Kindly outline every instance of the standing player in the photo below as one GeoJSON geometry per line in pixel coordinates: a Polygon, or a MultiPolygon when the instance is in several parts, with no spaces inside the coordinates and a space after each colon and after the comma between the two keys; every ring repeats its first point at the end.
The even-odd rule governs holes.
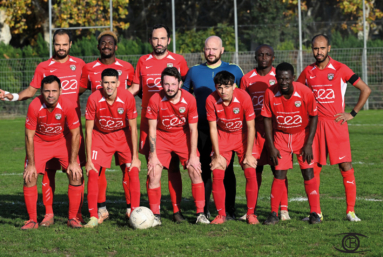
{"type": "MultiPolygon", "coordinates": [[[[150,42],[154,51],[150,54],[141,56],[137,64],[133,84],[128,90],[134,95],[135,95],[142,90],[142,109],[140,129],[140,153],[144,155],[148,158],[149,152],[148,130],[149,130],[148,120],[146,117],[146,108],[151,97],[154,94],[162,89],[161,80],[161,72],[167,67],[176,67],[180,73],[182,78],[186,76],[188,69],[187,64],[183,56],[170,52],[167,48],[171,40],[169,36],[170,32],[168,27],[161,24],[153,26],[150,42]]],[[[168,168],[168,183],[173,209],[173,221],[177,222],[181,222],[185,220],[180,210],[180,205],[182,194],[182,182],[179,167],[179,161],[177,156],[173,155],[172,160],[168,168]]]]}
{"type": "MultiPolygon", "coordinates": [[[[212,147],[209,129],[209,124],[206,115],[205,103],[208,96],[216,90],[215,84],[213,79],[218,72],[223,71],[227,71],[231,73],[235,76],[235,84],[239,86],[243,73],[240,67],[234,64],[230,64],[222,61],[220,56],[224,53],[224,48],[222,45],[222,40],[216,36],[211,36],[205,40],[204,52],[206,63],[194,66],[189,71],[184,82],[183,89],[194,93],[197,101],[197,106],[199,118],[198,129],[198,149],[201,155],[202,175],[205,187],[205,213],[208,218],[210,217],[209,207],[210,197],[212,190],[212,185],[210,165],[211,160],[210,155],[212,147]]],[[[230,220],[235,219],[235,209],[236,183],[233,166],[234,156],[233,157],[225,172],[225,180],[224,178],[225,189],[227,193],[226,201],[227,219],[230,220]]]]}
{"type": "Polygon", "coordinates": [[[331,49],[328,37],[322,34],[313,37],[312,42],[312,50],[316,62],[306,67],[298,78],[298,82],[305,83],[314,93],[318,106],[318,128],[314,140],[317,147],[316,151],[317,155],[314,159],[318,162],[314,167],[314,173],[318,181],[318,192],[320,181],[320,173],[322,165],[326,165],[327,153],[329,156],[331,165],[338,164],[343,178],[343,183],[345,188],[347,208],[346,211],[346,218],[350,221],[360,221],[354,211],[356,196],[356,186],[354,172],[351,162],[351,152],[348,128],[348,125],[344,123],[354,118],[366,102],[372,90],[346,65],[336,61],[327,55],[331,49]],[[361,91],[358,102],[350,113],[345,113],[345,104],[344,99],[348,82],[361,91]]]}
{"type": "MultiPolygon", "coordinates": [[[[269,45],[259,45],[255,52],[255,59],[257,62],[257,68],[244,75],[241,81],[240,88],[248,92],[252,99],[254,111],[256,116],[255,120],[256,136],[256,143],[258,150],[257,150],[260,154],[260,158],[257,162],[256,174],[257,176],[258,189],[259,191],[262,181],[263,165],[270,165],[272,171],[275,171],[274,167],[271,165],[270,160],[265,143],[265,134],[263,118],[260,114],[266,89],[275,84],[276,82],[275,73],[275,69],[272,65],[275,58],[273,48],[269,45]]],[[[286,188],[283,194],[281,202],[281,220],[290,220],[288,212],[287,177],[286,179],[286,188]]],[[[239,219],[242,220],[246,220],[246,214],[239,219]]]]}
{"type": "Polygon", "coordinates": [[[271,213],[264,224],[271,225],[278,223],[279,219],[278,214],[279,205],[285,188],[285,182],[287,171],[293,168],[292,161],[293,154],[296,154],[302,173],[306,192],[310,206],[310,213],[309,222],[313,224],[321,222],[321,218],[318,214],[319,204],[319,194],[317,190],[317,182],[313,172],[313,141],[317,125],[317,108],[313,93],[301,83],[294,82],[294,69],[292,65],[288,63],[280,63],[276,69],[276,74],[277,84],[267,89],[264,98],[264,102],[261,113],[264,118],[266,141],[272,163],[275,167],[274,178],[271,190],[271,213]]]}
{"type": "Polygon", "coordinates": [[[225,200],[226,194],[224,184],[225,169],[229,164],[232,157],[232,151],[236,152],[246,178],[246,192],[247,206],[248,210],[246,219],[249,224],[259,224],[257,217],[254,213],[254,207],[257,201],[258,189],[255,170],[257,163],[256,158],[260,157],[256,150],[254,142],[255,136],[255,126],[254,122],[255,114],[251,102],[251,98],[244,90],[236,88],[235,79],[234,75],[227,71],[220,71],[214,78],[214,82],[216,86],[216,91],[209,96],[206,101],[206,110],[210,128],[210,135],[212,143],[212,157],[210,166],[213,173],[213,194],[214,200],[218,213],[217,217],[212,221],[212,224],[221,224],[226,222],[225,200]]]}
{"type": "Polygon", "coordinates": [[[161,82],[163,90],[153,95],[150,99],[147,108],[146,116],[149,124],[149,136],[150,152],[148,160],[148,174],[149,178],[148,195],[150,208],[156,217],[153,226],[161,225],[160,212],[161,193],[160,180],[163,167],[168,168],[171,162],[172,154],[178,156],[184,168],[187,168],[192,184],[192,193],[195,203],[197,216],[196,223],[210,224],[203,212],[205,203],[204,192],[204,187],[201,175],[201,165],[199,161],[199,154],[197,150],[197,143],[198,133],[197,128],[198,116],[195,98],[191,94],[184,90],[180,89],[182,82],[181,76],[176,67],[169,67],[164,69],[161,75],[161,82]]]}
{"type": "MultiPolygon", "coordinates": [[[[85,64],[83,60],[69,55],[72,42],[70,34],[67,30],[61,29],[55,31],[53,38],[54,49],[54,53],[53,57],[41,63],[37,66],[32,80],[28,88],[27,88],[18,94],[16,93],[11,94],[0,89],[0,99],[7,101],[21,101],[26,100],[34,96],[41,85],[41,82],[44,77],[51,75],[57,76],[61,80],[62,97],[69,100],[75,108],[81,125],[81,115],[79,97],[79,82],[81,77],[82,69],[85,64]]],[[[46,216],[40,224],[42,226],[51,226],[54,222],[53,203],[55,188],[55,178],[56,170],[62,169],[60,163],[55,159],[48,161],[46,167],[46,171],[43,176],[42,186],[43,202],[46,209],[46,216]]],[[[81,143],[79,154],[81,165],[85,165],[85,148],[82,133],[82,129],[80,129],[81,143]]],[[[78,217],[82,222],[81,208],[78,217]]]]}
{"type": "MultiPolygon", "coordinates": [[[[108,68],[112,68],[118,71],[120,84],[118,88],[119,91],[123,91],[127,89],[127,87],[131,85],[134,74],[134,69],[131,64],[122,60],[116,58],[115,53],[117,50],[117,44],[118,40],[116,34],[113,32],[108,30],[101,33],[98,37],[98,48],[100,52],[100,58],[84,66],[80,84],[80,91],[81,93],[88,89],[94,92],[98,89],[102,88],[101,81],[101,74],[104,69],[108,68]]],[[[98,181],[99,185],[98,203],[99,219],[100,224],[110,216],[106,208],[106,196],[107,182],[105,174],[105,167],[101,169],[100,176],[98,181]]],[[[128,218],[131,210],[129,190],[129,174],[128,169],[116,156],[116,165],[120,165],[123,175],[123,182],[122,184],[124,189],[127,205],[126,218],[128,218]]]]}
{"type": "Polygon", "coordinates": [[[25,125],[26,145],[26,151],[27,155],[25,165],[24,176],[24,186],[23,191],[29,219],[21,229],[25,230],[38,228],[37,217],[37,204],[38,194],[36,185],[38,174],[44,174],[46,163],[53,158],[57,158],[64,170],[66,170],[69,181],[68,191],[69,205],[69,217],[67,225],[74,228],[78,228],[82,227],[81,223],[76,216],[80,208],[83,189],[82,184],[82,171],[78,161],[78,154],[80,142],[80,123],[73,104],[71,101],[61,96],[62,91],[60,79],[53,75],[49,75],[41,80],[41,96],[36,97],[31,103],[29,107],[25,125]]]}
{"type": "Polygon", "coordinates": [[[109,168],[114,153],[116,153],[120,162],[125,166],[130,178],[129,181],[129,187],[131,199],[131,207],[133,211],[140,203],[140,183],[138,175],[141,163],[138,158],[137,143],[137,125],[136,120],[137,114],[136,109],[135,100],[131,93],[126,90],[117,90],[120,84],[118,70],[107,68],[101,72],[101,81],[102,89],[98,90],[91,94],[88,100],[86,110],[86,138],[87,160],[86,168],[88,179],[88,206],[91,218],[85,227],[92,228],[98,225],[98,220],[97,201],[99,192],[98,185],[99,174],[102,167],[109,168]],[[127,139],[131,137],[131,142],[127,139]]]}

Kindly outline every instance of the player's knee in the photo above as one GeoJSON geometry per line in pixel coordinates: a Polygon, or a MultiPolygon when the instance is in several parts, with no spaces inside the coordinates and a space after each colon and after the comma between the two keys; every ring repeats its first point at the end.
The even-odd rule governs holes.
{"type": "Polygon", "coordinates": [[[288,170],[275,170],[274,175],[275,178],[278,179],[282,179],[280,180],[286,179],[287,171],[288,170]]]}
{"type": "Polygon", "coordinates": [[[347,162],[339,164],[339,167],[340,171],[347,171],[351,169],[352,169],[352,165],[351,162],[347,162]]]}
{"type": "Polygon", "coordinates": [[[301,170],[303,178],[307,181],[308,180],[310,180],[314,178],[314,172],[312,168],[307,168],[309,169],[303,169],[301,170]]]}

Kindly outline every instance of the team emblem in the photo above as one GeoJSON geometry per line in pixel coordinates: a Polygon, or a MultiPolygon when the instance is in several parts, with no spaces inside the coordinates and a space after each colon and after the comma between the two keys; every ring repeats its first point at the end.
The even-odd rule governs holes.
{"type": "Polygon", "coordinates": [[[240,111],[240,109],[238,108],[234,108],[233,110],[234,114],[238,114],[240,111]]]}
{"type": "Polygon", "coordinates": [[[333,80],[334,76],[334,74],[333,73],[329,73],[328,76],[328,80],[331,81],[333,80]]]}
{"type": "Polygon", "coordinates": [[[173,67],[173,63],[167,63],[167,67],[173,67]]]}
{"type": "Polygon", "coordinates": [[[60,120],[62,116],[60,115],[62,114],[56,114],[55,116],[56,120],[60,120]]]}
{"type": "Polygon", "coordinates": [[[117,70],[120,77],[122,75],[122,71],[121,70],[117,70]]]}
{"type": "Polygon", "coordinates": [[[184,113],[186,109],[184,108],[186,107],[180,107],[179,110],[180,113],[184,113]]]}
{"type": "Polygon", "coordinates": [[[300,107],[301,105],[301,101],[296,101],[295,104],[296,107],[300,107]]]}
{"type": "Polygon", "coordinates": [[[124,109],[122,108],[118,108],[117,111],[120,115],[124,113],[124,109]]]}
{"type": "Polygon", "coordinates": [[[70,65],[70,69],[73,71],[77,70],[76,69],[76,65],[70,65]]]}
{"type": "Polygon", "coordinates": [[[276,81],[274,80],[269,80],[270,87],[271,86],[273,86],[274,85],[276,81]]]}

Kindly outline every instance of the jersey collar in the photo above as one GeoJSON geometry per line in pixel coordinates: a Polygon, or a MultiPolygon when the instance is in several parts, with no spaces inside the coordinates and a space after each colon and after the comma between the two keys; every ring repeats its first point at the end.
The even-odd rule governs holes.
{"type": "Polygon", "coordinates": [[[52,56],[49,60],[50,60],[50,62],[48,66],[50,66],[57,63],[60,64],[65,64],[69,62],[71,62],[78,63],[71,57],[73,56],[68,55],[69,58],[68,59],[66,62],[62,63],[59,62],[54,60],[52,56]]]}
{"type": "MultiPolygon", "coordinates": [[[[56,109],[56,108],[59,109],[63,110],[61,104],[60,105],[61,100],[61,96],[59,96],[59,98],[55,107],[53,108],[56,109]]],[[[42,99],[42,104],[39,110],[39,111],[43,109],[47,109],[47,107],[45,103],[43,96],[42,99]]]]}
{"type": "MultiPolygon", "coordinates": [[[[329,60],[328,64],[326,66],[323,70],[328,69],[326,68],[336,70],[332,63],[333,61],[333,59],[329,56],[328,55],[329,60]]],[[[320,70],[316,63],[314,63],[314,69],[318,68],[318,70],[320,70]]]]}
{"type": "MultiPolygon", "coordinates": [[[[270,71],[267,75],[274,76],[275,78],[276,74],[275,71],[275,67],[272,66],[272,67],[270,71]]],[[[255,68],[249,78],[251,78],[258,75],[257,72],[256,68],[255,68]]]]}
{"type": "MultiPolygon", "coordinates": [[[[237,89],[235,88],[233,92],[233,96],[231,101],[227,107],[231,105],[233,102],[236,103],[240,103],[240,102],[237,97],[237,89]]],[[[218,103],[222,103],[223,106],[226,106],[223,103],[223,101],[221,97],[220,97],[217,102],[218,103]]],[[[217,95],[219,96],[218,92],[217,95]]]]}
{"type": "MultiPolygon", "coordinates": [[[[183,91],[182,89],[178,89],[181,91],[180,101],[175,104],[177,104],[182,102],[183,103],[187,104],[187,103],[184,98],[183,95],[183,91]]],[[[163,95],[161,102],[162,101],[168,101],[172,104],[167,97],[164,91],[162,89],[163,95]]]]}

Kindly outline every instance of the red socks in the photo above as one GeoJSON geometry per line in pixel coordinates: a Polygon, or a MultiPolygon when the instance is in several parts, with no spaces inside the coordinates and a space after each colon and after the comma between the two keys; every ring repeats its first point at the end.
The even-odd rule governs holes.
{"type": "Polygon", "coordinates": [[[284,188],[281,200],[280,207],[281,211],[287,211],[288,209],[288,180],[286,177],[285,182],[285,188],[284,188]]]}
{"type": "Polygon", "coordinates": [[[131,204],[131,196],[129,187],[130,185],[130,179],[129,168],[124,164],[125,165],[121,165],[120,167],[123,172],[123,183],[122,183],[127,204],[131,204]]]}
{"type": "Polygon", "coordinates": [[[55,189],[55,178],[56,170],[48,169],[47,169],[43,175],[42,186],[43,203],[44,205],[46,210],[46,214],[52,214],[53,216],[53,207],[52,209],[54,195],[55,189]]]}
{"type": "MultiPolygon", "coordinates": [[[[129,177],[129,189],[130,187],[129,196],[130,200],[129,203],[131,203],[131,209],[132,211],[136,208],[140,206],[140,188],[139,171],[137,167],[133,167],[135,168],[131,168],[129,172],[126,168],[126,172],[124,174],[124,178],[127,177],[129,177]]],[[[126,192],[125,195],[126,197],[126,192]]]]}
{"type": "MultiPolygon", "coordinates": [[[[99,190],[98,185],[99,175],[97,171],[91,170],[89,173],[88,179],[87,192],[88,207],[90,214],[91,217],[95,217],[98,218],[98,210],[97,203],[99,190]]],[[[95,168],[99,170],[101,169],[98,165],[94,164],[95,168]]]]}
{"type": "Polygon", "coordinates": [[[97,203],[104,203],[106,200],[106,196],[107,182],[105,174],[106,168],[102,167],[98,178],[98,194],[97,203]]]}
{"type": "Polygon", "coordinates": [[[275,212],[277,215],[278,217],[279,206],[283,193],[285,189],[285,179],[280,179],[274,178],[272,185],[270,198],[271,204],[271,212],[275,212]]]}
{"type": "Polygon", "coordinates": [[[319,212],[320,214],[320,201],[317,182],[315,176],[313,179],[304,181],[305,189],[310,207],[310,213],[315,212],[318,214],[319,212]]]}
{"type": "Polygon", "coordinates": [[[219,215],[226,216],[225,203],[226,192],[225,191],[224,183],[223,183],[225,172],[224,170],[216,169],[214,170],[213,171],[213,180],[212,191],[215,204],[219,215]]]}
{"type": "Polygon", "coordinates": [[[161,194],[161,185],[160,187],[154,188],[152,189],[148,188],[148,196],[149,204],[150,208],[154,215],[155,214],[160,214],[160,210],[161,194]]]}
{"type": "Polygon", "coordinates": [[[256,204],[258,195],[258,189],[257,178],[256,173],[254,168],[245,168],[244,172],[246,179],[246,189],[247,209],[247,215],[254,214],[254,208],[256,204]]]}
{"type": "Polygon", "coordinates": [[[83,186],[81,185],[77,186],[69,185],[68,188],[69,207],[69,211],[68,216],[69,216],[69,220],[75,218],[76,218],[77,214],[78,213],[81,206],[82,198],[83,186]]]}
{"type": "Polygon", "coordinates": [[[181,174],[178,170],[177,172],[168,171],[168,183],[169,191],[173,208],[173,212],[175,213],[179,212],[180,205],[182,196],[182,181],[181,174]]]}
{"type": "Polygon", "coordinates": [[[27,210],[29,217],[30,220],[32,220],[37,223],[37,206],[38,194],[37,187],[36,185],[32,187],[29,187],[23,186],[24,197],[27,210]]]}
{"type": "Polygon", "coordinates": [[[354,169],[353,168],[347,171],[342,171],[341,173],[343,177],[343,183],[345,188],[346,198],[347,208],[346,213],[351,212],[349,211],[353,212],[354,210],[356,198],[356,186],[354,173],[354,169]]]}
{"type": "Polygon", "coordinates": [[[202,213],[204,212],[205,200],[205,190],[204,183],[202,182],[197,184],[192,184],[192,194],[195,202],[196,208],[196,213],[202,213]]]}

